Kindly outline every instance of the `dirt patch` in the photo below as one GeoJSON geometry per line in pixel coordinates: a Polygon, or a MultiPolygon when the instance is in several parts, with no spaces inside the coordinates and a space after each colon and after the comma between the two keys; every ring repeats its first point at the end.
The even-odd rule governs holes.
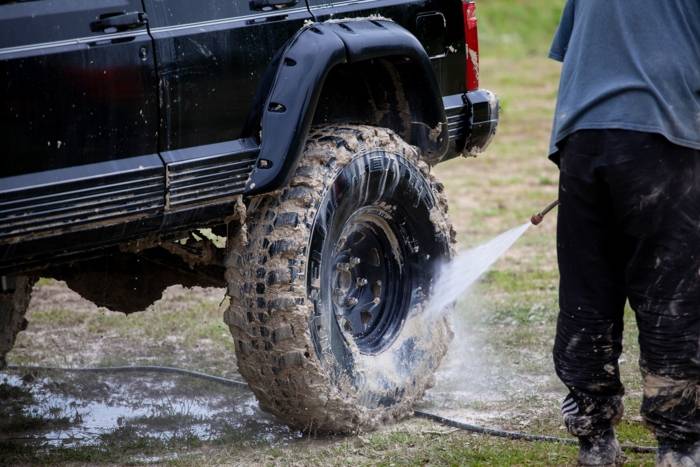
{"type": "Polygon", "coordinates": [[[226,375],[237,374],[233,347],[229,333],[222,320],[223,310],[227,303],[224,290],[218,289],[171,287],[165,291],[163,298],[143,312],[128,316],[96,306],[69,289],[63,282],[43,280],[36,285],[26,317],[29,323],[27,330],[19,335],[15,346],[8,356],[9,363],[67,367],[113,365],[153,364],[157,363],[226,375]]]}

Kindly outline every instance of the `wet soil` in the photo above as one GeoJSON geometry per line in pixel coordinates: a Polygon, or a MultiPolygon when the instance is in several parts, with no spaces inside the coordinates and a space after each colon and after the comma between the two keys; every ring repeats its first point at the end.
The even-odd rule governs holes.
{"type": "MultiPolygon", "coordinates": [[[[302,436],[260,410],[253,393],[245,386],[233,387],[184,375],[153,373],[94,373],[13,370],[0,373],[0,444],[8,442],[43,448],[78,448],[88,446],[110,446],[116,439],[151,440],[167,443],[184,440],[219,441],[246,446],[258,443],[277,445],[293,442],[302,436]]],[[[22,334],[20,347],[10,354],[10,363],[38,364],[58,366],[100,366],[114,364],[169,364],[239,379],[232,354],[217,349],[209,353],[206,349],[220,347],[216,340],[197,340],[200,351],[196,351],[181,337],[155,343],[138,333],[140,328],[149,327],[154,334],[161,325],[164,333],[176,336],[182,333],[178,326],[188,327],[188,310],[201,307],[218,311],[221,290],[170,288],[163,300],[141,316],[146,322],[135,321],[139,315],[126,317],[98,308],[83,300],[59,282],[45,281],[39,285],[29,310],[30,328],[22,334]],[[106,325],[115,320],[127,320],[128,326],[109,330],[106,325]],[[50,313],[58,309],[72,310],[67,315],[50,313]],[[105,329],[102,334],[88,333],[92,328],[105,329]],[[67,349],[60,357],[52,349],[67,349]]],[[[459,304],[452,323],[457,336],[436,376],[436,385],[428,392],[418,408],[468,422],[515,428],[526,428],[529,420],[542,416],[543,407],[555,407],[562,394],[543,356],[520,356],[541,369],[523,374],[519,361],[501,353],[489,343],[489,336],[476,325],[484,311],[476,297],[459,304]]]]}

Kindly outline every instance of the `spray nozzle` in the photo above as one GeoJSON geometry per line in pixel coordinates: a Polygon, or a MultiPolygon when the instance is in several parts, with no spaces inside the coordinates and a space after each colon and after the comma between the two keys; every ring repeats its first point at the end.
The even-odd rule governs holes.
{"type": "Polygon", "coordinates": [[[555,200],[544,208],[542,211],[532,216],[530,220],[532,224],[536,226],[540,224],[543,220],[545,215],[553,209],[558,206],[560,200],[555,200]]]}

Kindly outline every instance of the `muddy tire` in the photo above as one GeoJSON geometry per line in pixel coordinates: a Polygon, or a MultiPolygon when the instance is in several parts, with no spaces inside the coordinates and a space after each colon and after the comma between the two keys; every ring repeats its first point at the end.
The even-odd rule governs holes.
{"type": "Polygon", "coordinates": [[[6,354],[11,350],[14,345],[17,334],[27,328],[27,322],[24,316],[30,301],[32,288],[37,279],[20,275],[19,277],[8,278],[14,282],[13,287],[15,289],[7,292],[0,291],[0,370],[6,366],[6,354]]]}
{"type": "Polygon", "coordinates": [[[350,432],[371,428],[411,413],[412,407],[428,388],[452,336],[445,318],[431,322],[422,312],[436,269],[451,257],[455,234],[447,218],[447,205],[442,186],[436,181],[416,150],[390,130],[366,126],[344,126],[312,129],[301,161],[289,186],[272,196],[263,196],[251,201],[246,221],[247,233],[230,239],[227,273],[231,303],[224,317],[234,337],[239,370],[258,398],[262,408],[294,427],[309,432],[350,432]]]}

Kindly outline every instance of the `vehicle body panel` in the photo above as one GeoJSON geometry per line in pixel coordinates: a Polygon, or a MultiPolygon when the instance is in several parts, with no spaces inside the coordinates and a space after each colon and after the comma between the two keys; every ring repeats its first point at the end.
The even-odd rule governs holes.
{"type": "Polygon", "coordinates": [[[313,117],[316,98],[326,75],[335,64],[378,59],[414,62],[414,72],[399,76],[421,91],[408,93],[409,107],[421,110],[410,118],[411,131],[403,136],[437,161],[470,149],[470,141],[489,141],[497,122],[497,104],[486,95],[471,94],[480,104],[479,117],[465,89],[465,51],[460,0],[307,0],[269,11],[253,9],[255,3],[242,0],[204,0],[193,5],[189,0],[102,0],[75,0],[61,2],[39,1],[0,3],[0,100],[0,137],[5,143],[6,162],[0,171],[0,274],[17,273],[54,262],[93,257],[105,248],[149,238],[148,243],[185,233],[189,229],[218,224],[233,215],[236,199],[282,187],[294,167],[313,117]],[[297,74],[284,73],[283,59],[295,41],[314,19],[317,28],[334,32],[306,51],[297,74]],[[291,103],[287,113],[268,111],[280,97],[291,103]],[[386,16],[392,23],[370,20],[386,16]],[[474,136],[471,128],[479,126],[481,133],[474,136]],[[341,18],[346,26],[335,24],[341,18]]]}
{"type": "Polygon", "coordinates": [[[410,32],[424,45],[428,43],[435,44],[429,54],[434,73],[442,94],[447,95],[464,92],[465,49],[461,7],[461,1],[429,0],[352,0],[346,1],[320,2],[310,5],[311,12],[319,21],[374,17],[381,18],[389,18],[410,32]],[[418,19],[437,15],[444,23],[436,28],[425,28],[425,22],[418,19]]]}

